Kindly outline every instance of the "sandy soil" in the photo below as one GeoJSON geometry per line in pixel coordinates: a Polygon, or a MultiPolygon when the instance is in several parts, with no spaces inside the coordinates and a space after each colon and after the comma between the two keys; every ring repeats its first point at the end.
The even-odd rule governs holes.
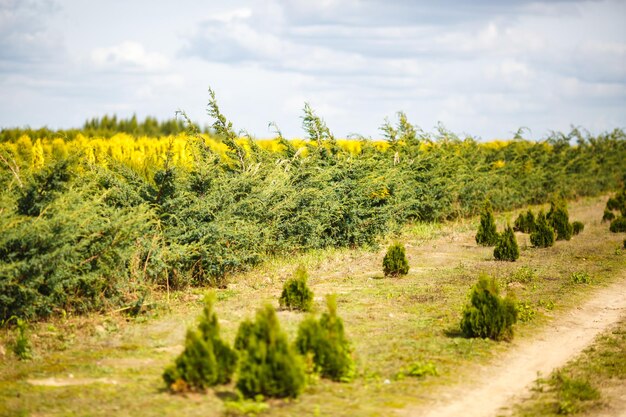
{"type": "Polygon", "coordinates": [[[626,273],[622,272],[621,279],[609,286],[599,290],[587,303],[572,311],[565,312],[558,316],[537,336],[514,343],[513,347],[494,363],[484,367],[479,371],[473,381],[453,388],[435,402],[424,407],[409,409],[400,414],[408,416],[445,417],[459,417],[500,416],[508,414],[507,406],[514,404],[516,400],[528,394],[530,388],[539,375],[548,376],[554,369],[562,366],[575,357],[586,347],[592,343],[595,337],[626,315],[626,273]]]}

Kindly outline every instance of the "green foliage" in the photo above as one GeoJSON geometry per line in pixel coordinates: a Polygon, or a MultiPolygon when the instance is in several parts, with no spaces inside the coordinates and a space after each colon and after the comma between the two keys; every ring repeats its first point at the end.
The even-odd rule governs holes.
{"type": "Polygon", "coordinates": [[[622,187],[622,188],[615,196],[608,199],[606,206],[606,211],[618,211],[622,216],[626,216],[626,182],[622,187]]]}
{"type": "Polygon", "coordinates": [[[279,302],[282,308],[286,308],[291,310],[310,311],[313,303],[313,293],[307,285],[308,275],[306,268],[301,264],[296,270],[293,277],[289,279],[285,282],[279,302]]]}
{"type": "Polygon", "coordinates": [[[603,215],[602,222],[610,221],[614,220],[616,216],[615,215],[612,211],[605,209],[603,215]]]}
{"type": "Polygon", "coordinates": [[[538,215],[535,230],[530,236],[530,240],[532,245],[539,248],[544,248],[549,247],[554,245],[555,239],[555,234],[554,230],[548,223],[543,211],[540,211],[538,215]]]}
{"type": "Polygon", "coordinates": [[[253,398],[259,394],[268,397],[297,397],[304,387],[305,378],[304,369],[300,359],[288,343],[286,335],[281,331],[277,316],[273,307],[269,305],[258,311],[254,322],[245,321],[240,325],[235,344],[240,354],[239,372],[236,386],[245,398],[253,398]]]}
{"type": "Polygon", "coordinates": [[[397,376],[398,379],[401,379],[405,377],[409,377],[422,378],[428,376],[437,376],[438,372],[436,366],[431,362],[427,362],[419,361],[411,364],[406,368],[400,371],[397,376]]]}
{"type": "Polygon", "coordinates": [[[626,232],[626,217],[624,216],[619,216],[611,222],[609,230],[613,233],[615,233],[626,232]]]}
{"type": "Polygon", "coordinates": [[[532,233],[535,228],[535,217],[530,209],[525,213],[520,213],[515,221],[513,230],[524,233],[532,233]]]}
{"type": "Polygon", "coordinates": [[[25,360],[32,359],[32,349],[28,335],[28,326],[27,322],[22,319],[16,317],[12,317],[16,319],[16,334],[15,341],[12,347],[13,353],[21,360],[25,360]]]}
{"type": "Polygon", "coordinates": [[[560,202],[558,203],[552,202],[551,206],[546,218],[555,231],[556,235],[556,240],[570,240],[573,233],[573,226],[569,222],[569,217],[567,209],[564,202],[560,202]]]}
{"type": "Polygon", "coordinates": [[[580,234],[584,229],[584,225],[582,222],[578,221],[574,221],[572,224],[572,231],[574,236],[580,234]]]}
{"type": "Polygon", "coordinates": [[[517,318],[519,322],[528,322],[534,319],[536,315],[536,311],[533,307],[529,302],[520,302],[516,304],[517,312],[517,318]]]}
{"type": "Polygon", "coordinates": [[[577,284],[590,284],[592,283],[592,279],[588,273],[578,271],[580,272],[576,272],[572,273],[570,279],[572,283],[577,284]]]}
{"type": "MultiPolygon", "coordinates": [[[[610,225],[609,230],[614,233],[626,232],[626,182],[622,186],[622,188],[615,196],[608,199],[602,220],[603,222],[610,221],[610,225]],[[614,212],[614,211],[618,212],[617,217],[614,212]]],[[[624,179],[626,180],[626,174],[624,179]]]]}
{"type": "Polygon", "coordinates": [[[484,274],[480,274],[478,283],[472,289],[470,295],[470,303],[465,307],[460,325],[461,330],[466,337],[474,337],[489,338],[495,340],[509,339],[513,337],[513,326],[517,320],[517,310],[515,302],[509,298],[502,298],[499,293],[495,280],[484,274]]]}
{"type": "Polygon", "coordinates": [[[64,159],[45,167],[33,175],[33,180],[28,184],[24,188],[21,195],[17,200],[17,213],[30,216],[39,216],[45,207],[53,201],[55,197],[64,192],[70,179],[69,164],[69,160],[64,159]]]}
{"type": "Polygon", "coordinates": [[[351,353],[351,346],[345,335],[342,319],[337,316],[337,309],[335,296],[327,296],[327,302],[328,312],[323,313],[319,321],[312,317],[307,318],[301,322],[295,344],[297,350],[303,355],[311,354],[315,371],[319,372],[323,377],[338,381],[350,381],[354,376],[355,369],[351,353]]]}
{"type": "MultiPolygon", "coordinates": [[[[65,313],[78,313],[133,305],[151,291],[161,288],[179,289],[189,285],[224,287],[230,275],[251,268],[268,257],[332,247],[376,247],[380,237],[396,232],[408,222],[432,222],[477,215],[487,197],[496,211],[546,202],[550,196],[561,195],[565,198],[600,194],[616,188],[626,155],[626,137],[622,129],[584,138],[579,130],[554,135],[541,142],[518,139],[493,146],[454,134],[440,125],[432,135],[412,125],[404,113],[398,113],[397,122],[383,125],[386,144],[361,139],[342,148],[324,121],[307,105],[302,118],[306,139],[303,148],[278,133],[276,153],[263,150],[256,141],[239,138],[236,129],[219,108],[213,92],[208,106],[213,140],[221,142],[219,152],[210,147],[198,128],[187,120],[189,141],[175,158],[170,145],[165,160],[120,160],[100,154],[94,163],[83,155],[72,155],[64,162],[67,150],[84,148],[89,139],[77,139],[79,130],[55,132],[45,129],[2,129],[0,137],[0,319],[15,315],[30,319],[65,313]],[[33,139],[59,137],[64,146],[51,150],[33,146],[33,139]],[[40,152],[45,152],[45,166],[40,168],[40,152]]],[[[110,116],[86,123],[83,133],[109,137],[112,132],[158,135],[179,132],[184,121],[163,125],[153,120],[122,120],[110,116]]],[[[487,246],[496,244],[494,222],[487,221],[484,236],[487,246]]]]}
{"type": "Polygon", "coordinates": [[[396,242],[389,247],[383,259],[383,271],[385,276],[396,276],[405,275],[409,272],[409,267],[404,245],[398,242],[396,242]]]}
{"type": "Polygon", "coordinates": [[[154,218],[152,212],[146,205],[124,208],[111,207],[105,200],[97,180],[91,173],[85,173],[80,183],[55,197],[38,216],[22,215],[0,216],[0,277],[0,320],[13,316],[30,319],[44,317],[63,312],[83,312],[136,302],[149,289],[163,270],[159,240],[153,237],[154,218]]]}
{"type": "Polygon", "coordinates": [[[557,394],[556,413],[562,415],[568,415],[578,413],[584,410],[589,403],[600,398],[600,392],[586,380],[582,379],[572,378],[561,372],[556,372],[551,378],[549,382],[553,389],[557,394]]]}
{"type": "Polygon", "coordinates": [[[497,231],[491,203],[487,201],[481,214],[480,223],[478,231],[475,237],[477,244],[485,246],[492,246],[498,244],[499,236],[497,231]]]}
{"type": "Polygon", "coordinates": [[[513,262],[519,258],[519,247],[514,233],[512,228],[508,224],[504,231],[500,237],[496,246],[494,249],[494,256],[496,260],[507,261],[513,262]]]}
{"type": "Polygon", "coordinates": [[[522,266],[509,276],[507,280],[508,283],[515,282],[527,284],[536,281],[537,277],[536,272],[532,269],[526,266],[522,266]]]}
{"type": "Polygon", "coordinates": [[[186,336],[185,349],[175,360],[175,364],[166,368],[163,377],[169,389],[174,391],[195,390],[201,391],[211,386],[228,383],[231,379],[237,365],[237,354],[219,337],[219,326],[217,316],[212,309],[216,299],[212,293],[205,297],[203,312],[199,319],[198,330],[189,329],[186,336]]]}
{"type": "Polygon", "coordinates": [[[258,398],[251,399],[246,399],[241,397],[234,400],[228,400],[224,401],[224,416],[228,417],[251,416],[259,415],[269,411],[270,407],[268,403],[264,402],[262,396],[258,396],[258,398]]]}

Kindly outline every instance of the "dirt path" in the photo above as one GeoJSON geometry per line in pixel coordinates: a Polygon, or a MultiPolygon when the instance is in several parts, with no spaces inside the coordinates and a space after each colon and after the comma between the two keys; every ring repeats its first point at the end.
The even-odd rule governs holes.
{"type": "Polygon", "coordinates": [[[451,389],[436,402],[423,408],[407,410],[407,416],[449,417],[494,417],[508,414],[505,408],[515,403],[515,399],[526,394],[539,373],[544,376],[549,375],[554,369],[562,366],[575,357],[594,340],[597,335],[626,315],[626,273],[622,272],[620,280],[609,286],[598,291],[589,302],[574,310],[563,313],[556,317],[550,325],[535,337],[517,342],[515,346],[494,363],[483,368],[472,382],[451,389]]]}

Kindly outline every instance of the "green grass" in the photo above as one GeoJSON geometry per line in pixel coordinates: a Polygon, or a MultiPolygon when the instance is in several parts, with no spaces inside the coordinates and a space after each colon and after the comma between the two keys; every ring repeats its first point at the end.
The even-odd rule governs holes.
{"type": "Polygon", "coordinates": [[[617,325],[597,338],[592,346],[586,349],[581,355],[561,369],[554,372],[547,378],[537,380],[531,397],[514,407],[514,416],[519,417],[577,415],[592,415],[602,409],[608,416],[623,411],[624,401],[622,397],[626,383],[626,319],[622,319],[617,325]]]}
{"type": "MultiPolygon", "coordinates": [[[[403,233],[380,243],[380,251],[336,249],[310,252],[287,258],[273,258],[248,273],[230,277],[228,289],[218,289],[216,309],[224,339],[232,343],[239,323],[268,301],[277,307],[282,285],[300,263],[306,267],[310,274],[309,285],[315,294],[313,312],[324,311],[324,296],[337,293],[338,314],[343,318],[347,336],[353,342],[357,373],[355,380],[346,384],[313,379],[300,398],[290,401],[268,401],[270,416],[315,415],[353,416],[382,416],[392,414],[393,410],[435,399],[450,385],[469,379],[476,368],[509,348],[509,344],[479,339],[466,339],[459,336],[458,323],[470,289],[482,270],[496,276],[503,293],[512,292],[534,315],[516,326],[516,338],[531,335],[551,318],[555,311],[573,308],[586,298],[594,288],[608,284],[624,266],[624,254],[614,251],[624,237],[611,234],[601,222],[604,199],[588,199],[569,205],[572,218],[586,222],[585,231],[568,242],[563,241],[548,249],[534,249],[524,245],[529,236],[517,234],[521,256],[517,262],[493,261],[492,248],[477,247],[474,240],[477,218],[436,225],[418,224],[407,227],[403,233]],[[407,276],[391,279],[383,278],[382,261],[386,244],[393,240],[404,242],[411,268],[407,276]],[[397,377],[415,364],[430,364],[437,372],[428,372],[421,377],[397,377]],[[594,278],[588,286],[571,283],[571,274],[582,270],[594,278]]],[[[34,358],[29,361],[19,361],[9,350],[0,365],[0,415],[28,415],[65,416],[76,415],[107,416],[112,415],[157,416],[163,415],[216,416],[236,413],[239,406],[225,403],[236,400],[234,385],[220,387],[205,394],[173,395],[166,392],[161,376],[164,369],[182,349],[186,327],[193,324],[202,307],[202,289],[189,290],[157,295],[150,301],[155,307],[135,318],[119,313],[60,318],[33,325],[29,333],[34,358]],[[59,387],[32,386],[28,381],[51,378],[92,381],[104,377],[116,384],[97,382],[59,387]]],[[[293,341],[303,313],[279,311],[281,326],[293,341]]],[[[5,328],[0,333],[1,344],[9,347],[14,340],[14,331],[5,328]]],[[[499,229],[518,212],[496,215],[499,229]]],[[[256,409],[253,403],[239,407],[256,409]]]]}

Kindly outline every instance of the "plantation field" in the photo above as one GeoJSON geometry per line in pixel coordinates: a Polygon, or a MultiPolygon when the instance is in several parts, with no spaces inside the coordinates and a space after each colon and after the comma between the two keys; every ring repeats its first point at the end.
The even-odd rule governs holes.
{"type": "MultiPolygon", "coordinates": [[[[626,252],[623,248],[623,234],[609,233],[607,224],[601,221],[607,197],[583,197],[569,203],[570,219],[584,222],[584,230],[569,241],[557,241],[553,247],[542,249],[532,248],[527,234],[515,233],[520,246],[520,258],[515,262],[500,262],[493,260],[493,248],[477,246],[474,239],[478,225],[478,217],[460,218],[440,223],[409,222],[398,228],[397,240],[405,245],[410,267],[408,275],[396,278],[383,277],[381,264],[388,240],[380,240],[380,249],[354,248],[314,248],[304,253],[270,255],[249,270],[228,275],[225,288],[215,289],[222,336],[232,344],[239,324],[267,302],[277,307],[282,285],[300,263],[310,271],[309,285],[315,295],[313,311],[322,312],[326,294],[337,293],[339,315],[343,318],[347,336],[353,344],[357,375],[351,383],[338,383],[312,377],[301,396],[294,400],[271,400],[259,404],[237,401],[233,385],[220,386],[205,393],[169,394],[162,379],[162,373],[183,348],[185,329],[196,322],[206,288],[200,287],[152,291],[143,302],[138,315],[114,306],[100,313],[53,315],[46,320],[32,323],[29,338],[33,347],[33,360],[20,362],[8,349],[17,334],[12,328],[2,328],[2,345],[7,347],[0,368],[0,409],[3,415],[65,416],[70,415],[112,415],[147,416],[170,415],[208,416],[237,415],[245,408],[260,409],[268,406],[267,415],[387,416],[399,411],[405,414],[441,401],[451,386],[471,380],[478,370],[506,355],[517,344],[527,340],[564,313],[593,296],[595,290],[616,282],[626,273],[626,252]],[[461,337],[458,324],[470,288],[482,271],[495,276],[502,291],[514,295],[522,307],[512,343],[461,337]],[[581,272],[589,277],[587,284],[575,282],[581,272]],[[419,377],[419,370],[434,369],[419,377]]],[[[292,342],[305,313],[278,311],[280,323],[292,342]]],[[[499,231],[526,207],[495,213],[499,231]]]]}

